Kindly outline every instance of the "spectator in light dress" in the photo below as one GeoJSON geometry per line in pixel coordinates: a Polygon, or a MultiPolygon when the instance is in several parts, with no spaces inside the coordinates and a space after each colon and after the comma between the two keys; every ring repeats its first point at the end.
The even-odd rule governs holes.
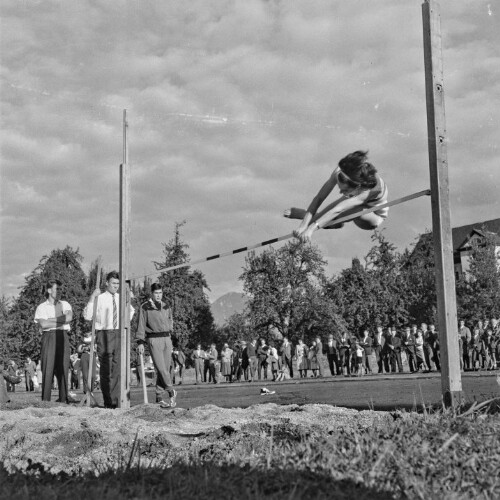
{"type": "Polygon", "coordinates": [[[225,379],[226,382],[232,382],[232,369],[233,357],[234,353],[232,349],[231,350],[226,342],[221,351],[221,374],[225,379]]]}
{"type": "Polygon", "coordinates": [[[309,367],[308,362],[308,348],[304,343],[302,339],[299,339],[296,348],[295,355],[297,364],[297,368],[299,371],[300,378],[303,378],[307,377],[307,371],[309,367]]]}

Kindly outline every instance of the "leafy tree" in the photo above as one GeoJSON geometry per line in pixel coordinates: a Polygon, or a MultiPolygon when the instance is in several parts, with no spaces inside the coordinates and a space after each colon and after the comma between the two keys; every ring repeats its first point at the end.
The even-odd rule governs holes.
{"type": "Polygon", "coordinates": [[[81,313],[87,302],[88,296],[87,278],[81,267],[81,263],[83,259],[78,250],[74,250],[68,246],[66,248],[53,250],[50,255],[42,257],[38,265],[25,279],[25,284],[10,311],[10,325],[12,336],[15,340],[13,356],[19,361],[28,356],[35,360],[39,358],[40,352],[40,333],[38,325],[34,323],[34,317],[37,306],[45,300],[44,289],[47,280],[54,278],[61,282],[61,298],[71,304],[73,311],[73,319],[71,326],[72,334],[69,339],[74,349],[77,343],[77,336],[83,333],[86,327],[81,313]]]}
{"type": "Polygon", "coordinates": [[[274,329],[282,336],[311,338],[319,328],[328,324],[325,318],[332,320],[336,318],[324,309],[326,302],[323,296],[324,270],[325,263],[317,247],[294,239],[279,249],[270,248],[259,254],[252,253],[247,256],[243,273],[240,277],[244,285],[244,290],[250,298],[248,308],[250,322],[257,335],[269,337],[274,329]]]}
{"type": "Polygon", "coordinates": [[[457,302],[458,314],[460,318],[472,323],[488,318],[500,316],[500,270],[499,266],[500,256],[499,246],[500,242],[500,237],[484,231],[484,237],[482,241],[472,241],[469,259],[469,269],[460,278],[457,283],[457,302]]]}
{"type": "Polygon", "coordinates": [[[0,301],[0,365],[2,361],[6,361],[14,357],[18,358],[17,354],[20,350],[21,341],[13,333],[11,313],[11,300],[3,295],[0,301]]]}
{"type": "MultiPolygon", "coordinates": [[[[214,322],[208,298],[205,292],[208,286],[203,274],[198,270],[190,271],[187,267],[163,273],[159,276],[159,282],[162,286],[165,300],[172,307],[174,323],[174,335],[180,348],[192,348],[199,342],[205,345],[212,340],[214,332],[214,322]]],[[[163,245],[164,260],[160,262],[153,262],[158,270],[172,266],[189,262],[188,245],[181,240],[180,229],[185,222],[175,224],[174,237],[167,243],[163,245]]]]}
{"type": "Polygon", "coordinates": [[[238,340],[243,340],[250,341],[253,337],[253,332],[247,312],[235,313],[228,318],[222,327],[217,327],[215,335],[215,341],[219,344],[228,343],[231,345],[238,340]]]}
{"type": "Polygon", "coordinates": [[[432,233],[428,232],[420,236],[415,246],[412,251],[406,250],[402,256],[402,270],[406,285],[404,291],[408,309],[410,321],[419,324],[423,322],[431,322],[436,324],[437,320],[437,306],[436,283],[434,252],[432,233]]]}
{"type": "Polygon", "coordinates": [[[360,335],[364,329],[374,330],[375,326],[401,326],[408,322],[409,316],[405,291],[405,277],[401,269],[401,257],[393,244],[387,241],[382,232],[375,231],[371,239],[377,243],[370,250],[365,258],[365,266],[362,266],[358,259],[353,259],[352,267],[342,271],[340,275],[329,280],[326,290],[336,309],[343,318],[350,333],[360,335]]]}

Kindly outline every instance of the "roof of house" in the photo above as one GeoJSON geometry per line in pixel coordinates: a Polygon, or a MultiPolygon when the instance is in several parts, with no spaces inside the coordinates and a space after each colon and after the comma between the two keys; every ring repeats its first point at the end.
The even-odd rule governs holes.
{"type": "MultiPolygon", "coordinates": [[[[454,228],[452,228],[452,232],[453,252],[455,252],[463,246],[467,242],[474,231],[475,231],[482,235],[483,227],[486,231],[500,235],[500,218],[488,221],[484,221],[454,228]]],[[[431,233],[425,233],[420,236],[418,241],[413,249],[409,258],[410,263],[418,254],[417,250],[421,248],[431,237],[431,233]]]]}
{"type": "Polygon", "coordinates": [[[478,222],[471,224],[454,228],[452,228],[453,251],[455,252],[457,250],[464,244],[474,230],[481,233],[483,229],[492,233],[499,234],[500,236],[500,218],[499,218],[488,221],[478,222]]]}

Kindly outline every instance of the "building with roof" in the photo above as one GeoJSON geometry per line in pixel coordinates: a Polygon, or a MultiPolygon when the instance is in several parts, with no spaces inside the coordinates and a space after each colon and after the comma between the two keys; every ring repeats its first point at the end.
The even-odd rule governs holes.
{"type": "Polygon", "coordinates": [[[487,234],[498,237],[499,242],[496,248],[498,254],[500,247],[500,217],[489,221],[480,222],[452,229],[452,233],[454,260],[455,275],[458,277],[469,269],[469,257],[472,251],[473,244],[482,244],[487,234]]]}
{"type": "MultiPolygon", "coordinates": [[[[489,234],[497,237],[499,242],[496,248],[500,260],[500,218],[479,222],[454,228],[452,228],[452,243],[453,247],[455,276],[458,278],[469,269],[469,259],[474,244],[483,244],[485,237],[489,234]]],[[[421,236],[415,247],[409,260],[410,265],[420,254],[419,251],[425,247],[432,235],[431,233],[427,233],[421,236]]]]}

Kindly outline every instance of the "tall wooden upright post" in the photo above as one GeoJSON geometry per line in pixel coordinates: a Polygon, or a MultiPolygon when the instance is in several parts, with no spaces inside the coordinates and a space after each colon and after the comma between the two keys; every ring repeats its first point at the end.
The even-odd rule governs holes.
{"type": "Polygon", "coordinates": [[[424,58],[425,72],[429,162],[430,174],[432,217],[433,238],[435,255],[436,281],[441,361],[441,382],[444,405],[455,407],[460,401],[462,388],[459,357],[457,313],[449,198],[449,189],[443,75],[441,30],[439,4],[434,0],[427,0],[422,5],[424,58]]]}
{"type": "Polygon", "coordinates": [[[130,293],[130,288],[128,283],[129,271],[130,237],[130,167],[128,163],[128,149],[127,138],[128,126],[126,110],[123,110],[123,162],[120,166],[120,217],[119,240],[119,264],[120,286],[119,317],[120,339],[121,349],[120,372],[120,395],[119,408],[130,408],[130,304],[131,300],[130,293]]]}

